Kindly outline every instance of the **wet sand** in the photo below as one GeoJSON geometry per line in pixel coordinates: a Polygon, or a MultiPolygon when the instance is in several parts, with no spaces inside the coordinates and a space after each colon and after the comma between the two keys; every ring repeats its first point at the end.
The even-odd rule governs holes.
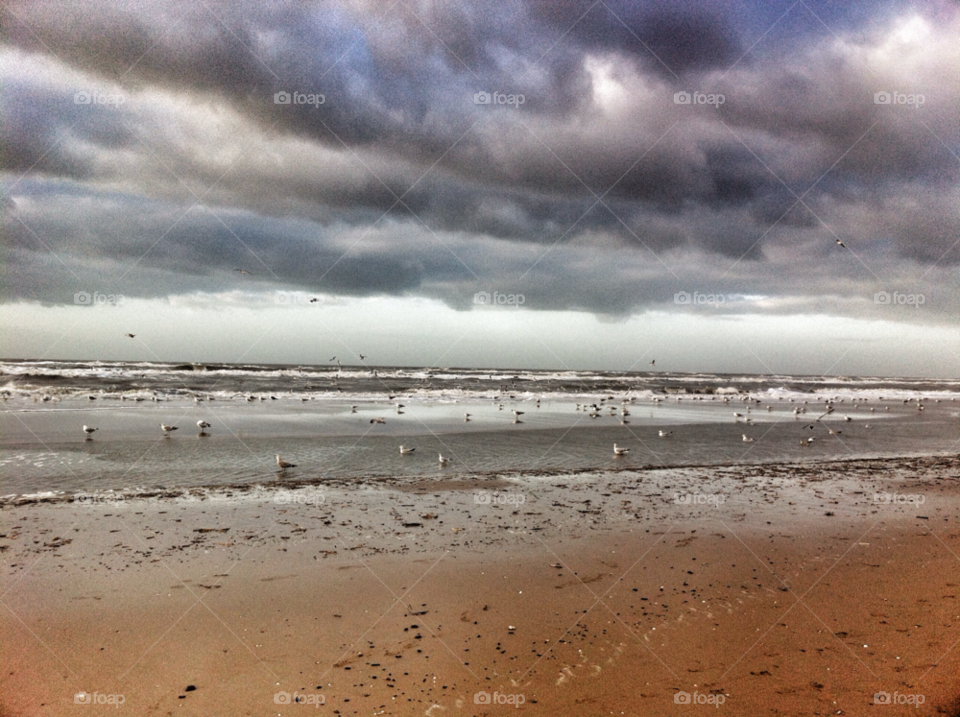
{"type": "Polygon", "coordinates": [[[134,500],[57,501],[3,506],[0,552],[3,556],[0,715],[138,715],[453,714],[632,715],[954,714],[960,675],[960,458],[935,458],[550,474],[541,472],[300,484],[296,479],[268,487],[175,491],[134,500]],[[80,691],[102,704],[74,704],[80,691]],[[874,705],[876,692],[900,704],[874,705]]]}

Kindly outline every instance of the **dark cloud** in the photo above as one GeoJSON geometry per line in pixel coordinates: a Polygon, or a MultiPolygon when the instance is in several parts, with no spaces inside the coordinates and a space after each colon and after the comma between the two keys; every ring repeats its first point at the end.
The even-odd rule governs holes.
{"type": "Polygon", "coordinates": [[[237,265],[254,272],[256,286],[293,286],[334,293],[432,296],[461,307],[468,290],[503,277],[524,277],[540,308],[577,308],[613,315],[659,304],[674,294],[685,261],[749,294],[805,296],[825,290],[850,270],[881,281],[892,252],[908,267],[953,267],[957,262],[960,113],[955,36],[960,14],[938,7],[935,18],[907,4],[844,11],[815,2],[759,43],[774,20],[768,9],[700,3],[513,1],[488,3],[416,2],[392,6],[360,2],[306,3],[11,3],[0,10],[5,96],[0,169],[5,190],[4,251],[21,276],[5,285],[6,296],[54,300],[77,279],[49,257],[70,257],[85,282],[123,276],[124,291],[145,296],[237,286],[237,265]],[[324,94],[321,106],[274,103],[277,91],[324,94]],[[521,106],[475,104],[475,92],[525,95],[521,106]],[[874,95],[884,91],[924,95],[922,106],[877,103],[874,95]],[[676,103],[675,92],[722,93],[720,106],[676,103]],[[798,267],[807,255],[832,264],[820,280],[798,267]],[[122,96],[120,103],[76,102],[77,91],[122,96]],[[857,258],[835,254],[838,235],[857,248],[857,258]],[[782,41],[794,21],[804,42],[782,41]],[[811,21],[815,10],[834,30],[811,21]]]}

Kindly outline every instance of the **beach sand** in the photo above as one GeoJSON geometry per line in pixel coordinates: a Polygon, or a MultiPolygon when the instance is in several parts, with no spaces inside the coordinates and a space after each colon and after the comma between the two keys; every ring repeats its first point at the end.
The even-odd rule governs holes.
{"type": "Polygon", "coordinates": [[[0,715],[494,715],[668,715],[955,714],[960,687],[960,459],[939,457],[777,465],[455,477],[445,480],[287,481],[271,486],[167,493],[138,499],[43,502],[4,505],[0,551],[3,556],[0,715]],[[875,693],[889,693],[892,705],[875,705],[875,693]],[[81,691],[95,704],[74,704],[81,691]]]}

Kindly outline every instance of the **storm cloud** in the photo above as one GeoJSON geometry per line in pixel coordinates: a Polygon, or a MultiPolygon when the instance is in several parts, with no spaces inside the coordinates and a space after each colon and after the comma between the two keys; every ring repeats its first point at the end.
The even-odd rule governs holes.
{"type": "Polygon", "coordinates": [[[894,3],[841,11],[829,4],[801,3],[784,15],[769,8],[699,2],[421,2],[392,3],[198,2],[7,3],[3,8],[0,69],[4,100],[0,177],[4,192],[4,300],[64,304],[85,286],[109,286],[128,296],[158,298],[199,291],[295,289],[344,296],[429,297],[466,311],[474,292],[499,285],[526,293],[525,310],[575,310],[615,317],[657,308],[684,311],[677,292],[715,292],[740,299],[726,304],[726,311],[873,316],[872,295],[899,287],[930,294],[922,320],[956,322],[960,315],[954,289],[960,251],[960,12],[956,5],[894,3]]]}

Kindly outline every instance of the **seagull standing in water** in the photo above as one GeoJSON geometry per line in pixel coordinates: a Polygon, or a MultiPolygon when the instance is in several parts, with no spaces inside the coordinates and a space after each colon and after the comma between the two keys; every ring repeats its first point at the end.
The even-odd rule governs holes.
{"type": "Polygon", "coordinates": [[[279,454],[275,454],[277,464],[281,471],[286,470],[284,469],[296,467],[296,465],[283,460],[279,454]]]}
{"type": "Polygon", "coordinates": [[[161,423],[160,425],[164,433],[165,437],[169,437],[170,432],[173,431],[178,430],[178,427],[165,424],[161,423]]]}
{"type": "Polygon", "coordinates": [[[747,434],[742,434],[742,442],[748,443],[752,443],[755,439],[746,435],[747,434]]]}
{"type": "Polygon", "coordinates": [[[91,440],[94,432],[98,430],[97,428],[90,427],[86,425],[83,425],[83,430],[86,435],[86,440],[91,440]]]}
{"type": "Polygon", "coordinates": [[[201,420],[197,421],[197,426],[201,432],[198,434],[202,436],[206,435],[205,429],[211,427],[211,423],[201,420]]]}
{"type": "Polygon", "coordinates": [[[406,448],[402,445],[399,446],[399,451],[401,455],[413,454],[412,453],[417,449],[415,448],[406,448]]]}
{"type": "Polygon", "coordinates": [[[448,459],[443,456],[441,455],[443,454],[438,454],[438,461],[441,466],[445,465],[448,463],[448,459]]]}
{"type": "Polygon", "coordinates": [[[613,447],[613,451],[616,456],[620,456],[624,455],[629,452],[630,449],[620,447],[615,443],[613,447]]]}
{"type": "Polygon", "coordinates": [[[669,431],[659,430],[658,433],[659,437],[667,437],[671,436],[673,432],[669,431]]]}

